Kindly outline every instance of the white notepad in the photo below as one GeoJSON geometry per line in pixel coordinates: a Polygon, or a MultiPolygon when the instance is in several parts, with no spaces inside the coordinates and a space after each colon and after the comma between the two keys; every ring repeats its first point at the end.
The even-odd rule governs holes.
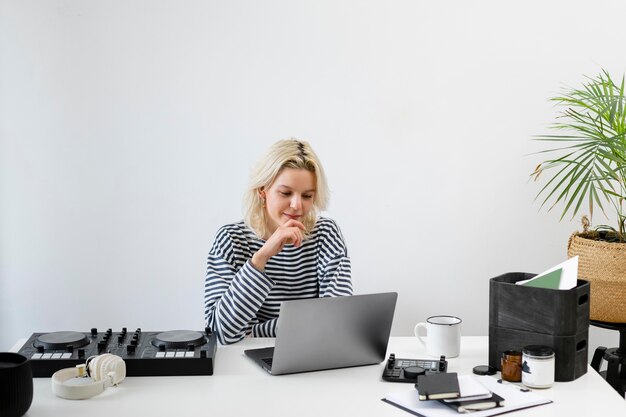
{"type": "Polygon", "coordinates": [[[491,398],[491,391],[472,375],[459,375],[458,379],[460,391],[460,398],[445,399],[446,402],[459,402],[491,398]]]}

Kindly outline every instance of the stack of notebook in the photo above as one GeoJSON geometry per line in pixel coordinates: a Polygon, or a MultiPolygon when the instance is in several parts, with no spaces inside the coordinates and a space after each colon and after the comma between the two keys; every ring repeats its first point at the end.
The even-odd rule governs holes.
{"type": "Polygon", "coordinates": [[[496,379],[490,376],[458,375],[454,373],[441,373],[429,375],[419,376],[416,390],[388,394],[383,400],[404,410],[423,417],[437,417],[452,416],[458,413],[469,413],[477,417],[484,417],[504,413],[511,411],[550,403],[551,401],[526,390],[520,390],[517,386],[498,383],[496,379]]]}
{"type": "Polygon", "coordinates": [[[440,374],[425,375],[419,376],[417,386],[420,400],[438,400],[443,404],[454,409],[459,412],[464,412],[482,410],[504,406],[504,399],[496,394],[492,392],[470,375],[466,375],[458,376],[457,373],[438,373],[440,374]]]}

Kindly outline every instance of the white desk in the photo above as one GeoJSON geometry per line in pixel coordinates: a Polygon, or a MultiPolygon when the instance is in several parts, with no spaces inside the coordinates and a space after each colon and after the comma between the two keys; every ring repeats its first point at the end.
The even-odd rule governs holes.
{"type": "MultiPolygon", "coordinates": [[[[388,383],[381,380],[384,364],[344,369],[280,376],[271,376],[242,354],[244,349],[273,345],[273,339],[247,339],[237,344],[218,348],[214,375],[182,377],[128,377],[120,386],[109,388],[102,394],[89,400],[75,401],[61,399],[54,396],[51,391],[49,378],[34,378],[34,401],[26,416],[35,417],[54,416],[75,417],[141,416],[153,417],[164,416],[298,416],[408,416],[412,415],[380,400],[389,392],[412,389],[412,384],[388,383]]],[[[556,383],[551,389],[534,391],[555,401],[551,404],[515,412],[511,415],[522,417],[541,416],[590,416],[597,417],[626,416],[626,402],[590,367],[588,373],[573,382],[556,383]]],[[[449,372],[470,373],[474,365],[487,364],[488,337],[462,337],[461,356],[449,360],[449,372]]],[[[395,353],[398,358],[427,358],[424,350],[413,337],[395,337],[390,340],[388,353],[395,353]]],[[[23,341],[15,346],[14,351],[22,347],[23,341]]]]}

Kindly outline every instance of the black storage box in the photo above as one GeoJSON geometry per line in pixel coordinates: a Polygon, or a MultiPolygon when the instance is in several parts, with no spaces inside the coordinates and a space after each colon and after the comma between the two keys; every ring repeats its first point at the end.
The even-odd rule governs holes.
{"type": "Polygon", "coordinates": [[[521,351],[524,346],[541,344],[552,347],[555,352],[555,381],[571,381],[586,373],[587,369],[589,313],[589,296],[590,286],[587,281],[578,280],[577,286],[569,290],[559,290],[539,288],[516,285],[515,282],[532,278],[537,274],[521,273],[507,273],[490,280],[489,309],[489,365],[500,369],[500,358],[503,351],[510,350],[521,351]]]}

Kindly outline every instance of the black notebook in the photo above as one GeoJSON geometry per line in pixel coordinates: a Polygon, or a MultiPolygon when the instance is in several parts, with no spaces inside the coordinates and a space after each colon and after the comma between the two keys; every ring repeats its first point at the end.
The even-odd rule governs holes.
{"type": "Polygon", "coordinates": [[[440,402],[452,408],[461,413],[466,412],[476,411],[489,409],[504,406],[504,399],[493,392],[491,398],[474,400],[464,401],[442,401],[440,402]]]}
{"type": "Polygon", "coordinates": [[[437,374],[419,375],[416,387],[418,391],[420,400],[428,400],[452,398],[456,398],[460,396],[460,392],[457,373],[435,373],[437,374]]]}

